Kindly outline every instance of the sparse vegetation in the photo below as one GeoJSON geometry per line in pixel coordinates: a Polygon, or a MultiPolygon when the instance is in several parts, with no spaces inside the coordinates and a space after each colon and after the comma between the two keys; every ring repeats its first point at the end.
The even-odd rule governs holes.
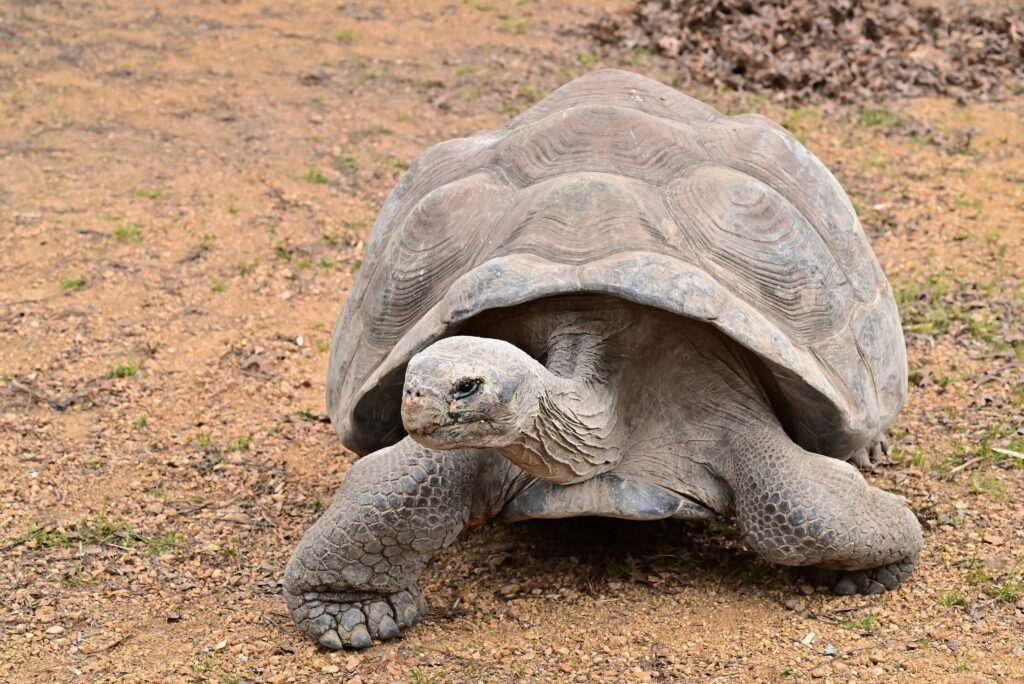
{"type": "Polygon", "coordinates": [[[1002,501],[1006,499],[1006,487],[1001,480],[994,476],[988,475],[984,476],[979,473],[972,473],[970,479],[970,488],[972,492],[977,495],[984,494],[989,496],[996,501],[1002,501]]]}
{"type": "Polygon", "coordinates": [[[880,126],[890,128],[896,127],[904,121],[903,117],[893,112],[887,107],[883,105],[861,107],[858,112],[857,121],[858,125],[867,127],[876,126],[880,126]]]}
{"type": "Polygon", "coordinates": [[[335,38],[339,43],[348,44],[354,43],[357,40],[358,36],[356,32],[350,29],[340,29],[335,34],[335,38]]]}
{"type": "Polygon", "coordinates": [[[38,525],[30,524],[27,532],[11,540],[7,546],[14,547],[25,545],[37,550],[55,547],[66,548],[75,548],[81,545],[116,545],[129,548],[141,547],[147,555],[157,555],[173,548],[177,542],[177,533],[170,532],[154,536],[150,536],[137,532],[124,520],[110,520],[105,512],[101,512],[95,517],[68,524],[38,525]]]}
{"type": "Polygon", "coordinates": [[[523,83],[520,88],[520,93],[528,102],[532,103],[538,101],[543,98],[544,95],[540,88],[531,83],[523,83]]]}
{"type": "Polygon", "coordinates": [[[214,237],[211,233],[204,233],[199,242],[192,248],[192,252],[200,255],[210,251],[212,248],[214,237]]]}
{"type": "Polygon", "coordinates": [[[788,130],[802,143],[806,144],[808,140],[809,128],[817,123],[820,119],[820,113],[816,108],[797,108],[789,110],[786,114],[782,122],[783,126],[788,130]]]}
{"type": "Polygon", "coordinates": [[[125,223],[117,226],[114,232],[114,236],[117,241],[122,242],[134,241],[136,242],[142,240],[142,230],[140,226],[134,223],[125,223]]]}
{"type": "Polygon", "coordinates": [[[842,625],[850,629],[865,633],[873,632],[876,628],[879,617],[877,613],[870,611],[866,615],[842,622],[842,625]]]}
{"type": "Polygon", "coordinates": [[[303,176],[303,180],[310,183],[317,184],[325,184],[329,183],[329,179],[325,174],[318,170],[311,167],[303,176]]]}
{"type": "Polygon", "coordinates": [[[967,598],[963,592],[959,590],[950,590],[942,593],[939,597],[939,604],[946,608],[949,608],[957,606],[965,606],[967,603],[967,598]]]}
{"type": "Polygon", "coordinates": [[[139,372],[140,368],[136,360],[130,359],[121,363],[114,365],[108,367],[107,378],[112,379],[134,378],[139,372]]]}
{"type": "Polygon", "coordinates": [[[433,673],[429,674],[423,672],[417,668],[414,667],[409,670],[411,684],[433,684],[439,681],[440,673],[433,673]]]}
{"type": "Polygon", "coordinates": [[[61,281],[61,288],[69,290],[80,290],[85,288],[87,281],[83,278],[69,278],[61,281]]]}
{"type": "Polygon", "coordinates": [[[311,409],[302,409],[294,413],[295,416],[304,421],[315,421],[316,417],[311,409]]]}
{"type": "Polygon", "coordinates": [[[1006,603],[1012,603],[1024,595],[1024,558],[1020,559],[1010,568],[1005,572],[998,572],[994,575],[990,574],[983,561],[977,558],[973,558],[966,563],[969,569],[966,576],[968,582],[995,600],[1006,603]]]}
{"type": "Polygon", "coordinates": [[[525,35],[527,28],[527,22],[521,18],[515,17],[510,17],[502,21],[502,26],[504,30],[515,35],[525,35]]]}

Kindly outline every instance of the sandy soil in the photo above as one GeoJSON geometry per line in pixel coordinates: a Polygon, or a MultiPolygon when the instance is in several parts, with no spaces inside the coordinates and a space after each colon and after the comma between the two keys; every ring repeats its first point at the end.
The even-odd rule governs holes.
{"type": "Polygon", "coordinates": [[[577,29],[599,13],[602,3],[509,1],[136,3],[110,0],[102,3],[8,2],[0,6],[0,590],[0,681],[400,682],[525,681],[1019,681],[1024,678],[1024,221],[1024,96],[996,104],[959,106],[948,100],[898,101],[861,108],[781,109],[760,97],[693,92],[728,111],[757,110],[782,121],[833,169],[859,207],[864,226],[900,298],[911,355],[911,396],[894,429],[892,462],[870,476],[878,485],[906,494],[926,528],[926,546],[917,575],[902,590],[880,597],[833,598],[745,551],[729,521],[709,526],[583,520],[480,528],[441,554],[425,579],[432,615],[401,641],[360,653],[326,653],[302,637],[285,614],[278,581],[289,552],[353,462],[325,421],[322,397],[330,330],[353,280],[376,209],[409,162],[431,143],[495,126],[569,78],[599,66],[623,66],[671,82],[670,65],[649,56],[601,57],[577,29]]]}

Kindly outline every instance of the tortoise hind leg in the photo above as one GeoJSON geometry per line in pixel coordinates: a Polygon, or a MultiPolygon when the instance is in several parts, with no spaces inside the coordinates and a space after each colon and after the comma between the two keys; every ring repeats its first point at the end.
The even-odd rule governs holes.
{"type": "Polygon", "coordinates": [[[923,543],[918,521],[903,498],[869,485],[855,467],[845,462],[802,450],[778,430],[767,429],[760,433],[751,432],[733,437],[725,475],[733,491],[735,509],[740,528],[750,546],[773,563],[798,566],[812,566],[829,572],[818,575],[828,578],[836,594],[873,593],[896,588],[914,569],[923,543]]]}
{"type": "Polygon", "coordinates": [[[505,503],[507,480],[494,481],[497,466],[508,462],[489,451],[469,450],[437,451],[420,446],[408,438],[397,444],[364,457],[351,466],[329,509],[308,529],[286,567],[283,591],[292,617],[305,633],[332,649],[369,647],[374,639],[388,640],[421,620],[427,608],[417,581],[424,567],[437,551],[451,543],[469,522],[472,514],[488,514],[505,503]]]}

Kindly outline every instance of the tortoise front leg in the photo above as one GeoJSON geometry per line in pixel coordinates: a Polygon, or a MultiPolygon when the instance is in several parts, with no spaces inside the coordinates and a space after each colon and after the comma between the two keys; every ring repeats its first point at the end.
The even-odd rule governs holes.
{"type": "Polygon", "coordinates": [[[430,450],[408,439],[358,460],[349,470],[329,509],[306,532],[286,567],[283,590],[292,617],[303,631],[330,649],[369,647],[374,639],[388,640],[399,635],[402,629],[420,622],[427,608],[417,581],[425,566],[438,550],[450,544],[471,520],[471,516],[490,517],[514,494],[515,478],[506,459],[488,450],[430,450]]]}
{"type": "Polygon", "coordinates": [[[813,566],[826,570],[834,592],[841,594],[874,593],[894,589],[909,576],[915,566],[922,547],[922,533],[918,521],[903,498],[869,485],[852,464],[805,451],[790,441],[780,429],[767,428],[762,431],[733,436],[725,476],[734,493],[734,502],[739,528],[751,547],[770,561],[784,565],[813,566]]]}

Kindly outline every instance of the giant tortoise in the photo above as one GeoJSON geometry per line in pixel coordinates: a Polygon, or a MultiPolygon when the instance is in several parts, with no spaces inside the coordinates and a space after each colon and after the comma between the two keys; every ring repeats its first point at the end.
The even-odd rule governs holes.
{"type": "Polygon", "coordinates": [[[362,267],[335,328],[327,384],[329,415],[345,447],[363,457],[352,466],[330,507],[305,534],[286,569],[283,590],[292,616],[302,630],[328,648],[366,647],[418,622],[426,608],[417,579],[434,554],[467,528],[486,520],[602,516],[641,520],[672,518],[699,520],[734,515],[747,546],[774,563],[822,568],[838,594],[894,589],[913,570],[922,545],[919,523],[902,498],[869,485],[850,462],[874,448],[906,398],[906,351],[892,291],[866,240],[851,203],[831,173],[787,131],[758,115],[729,116],[652,80],[623,71],[605,69],[569,82],[498,130],[442,143],[423,153],[386,200],[374,226],[362,267]]]}

